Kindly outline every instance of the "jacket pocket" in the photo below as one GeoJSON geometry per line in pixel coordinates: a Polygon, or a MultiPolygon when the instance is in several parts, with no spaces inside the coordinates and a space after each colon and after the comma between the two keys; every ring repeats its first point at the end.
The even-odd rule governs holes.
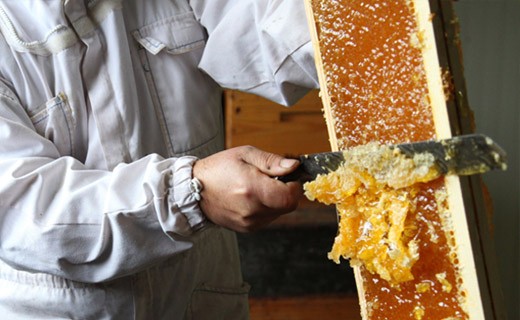
{"type": "Polygon", "coordinates": [[[73,155],[74,152],[73,135],[75,123],[73,113],[73,112],[64,93],[60,93],[60,94],[34,109],[29,112],[29,115],[36,130],[40,135],[52,141],[62,156],[73,155]]]}
{"type": "Polygon", "coordinates": [[[223,145],[222,115],[221,100],[222,89],[213,80],[198,68],[203,53],[207,35],[205,30],[195,18],[192,12],[184,12],[155,22],[135,30],[132,35],[142,48],[139,52],[149,91],[152,96],[157,117],[161,123],[162,133],[168,146],[169,156],[177,156],[187,154],[202,157],[220,150],[223,145]]]}
{"type": "Polygon", "coordinates": [[[215,287],[203,284],[196,289],[193,293],[190,305],[188,311],[187,319],[192,320],[215,320],[236,319],[238,320],[249,319],[248,295],[250,287],[246,282],[238,288],[231,288],[215,287]]]}
{"type": "Polygon", "coordinates": [[[148,51],[154,55],[156,55],[163,50],[171,54],[179,54],[191,51],[203,47],[205,43],[205,33],[203,28],[196,20],[191,12],[187,12],[170,17],[145,26],[133,33],[134,38],[148,51]]]}

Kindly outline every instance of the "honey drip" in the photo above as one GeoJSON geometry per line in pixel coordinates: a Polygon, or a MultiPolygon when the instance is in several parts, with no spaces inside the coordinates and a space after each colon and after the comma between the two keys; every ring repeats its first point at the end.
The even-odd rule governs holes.
{"type": "MultiPolygon", "coordinates": [[[[436,138],[422,51],[424,44],[423,33],[417,26],[412,0],[391,1],[387,0],[311,0],[319,41],[318,45],[326,84],[325,90],[330,114],[328,125],[334,129],[336,147],[343,150],[376,141],[382,144],[395,144],[436,138]]],[[[369,319],[468,319],[463,306],[465,294],[459,273],[458,260],[453,249],[456,245],[450,224],[443,177],[406,186],[382,186],[361,172],[352,173],[360,181],[347,183],[348,187],[338,189],[338,179],[350,180],[351,176],[324,181],[320,192],[331,194],[341,192],[359,194],[354,197],[349,197],[337,206],[341,218],[340,227],[357,231],[341,239],[342,247],[355,252],[363,251],[363,235],[369,231],[373,235],[381,231],[373,228],[379,221],[364,224],[371,219],[378,219],[376,201],[383,201],[382,207],[395,206],[395,211],[406,210],[406,216],[397,214],[393,223],[386,222],[386,241],[390,242],[390,233],[399,234],[394,243],[401,255],[394,259],[383,259],[384,251],[390,249],[390,245],[372,247],[365,252],[368,257],[358,269],[361,275],[366,311],[369,319]],[[356,212],[367,207],[371,214],[356,212]],[[360,219],[365,214],[365,223],[360,219]]],[[[336,260],[344,253],[332,249],[331,257],[336,260]]],[[[362,261],[357,255],[354,264],[362,261]]],[[[337,201],[336,194],[329,201],[337,201]]]]}

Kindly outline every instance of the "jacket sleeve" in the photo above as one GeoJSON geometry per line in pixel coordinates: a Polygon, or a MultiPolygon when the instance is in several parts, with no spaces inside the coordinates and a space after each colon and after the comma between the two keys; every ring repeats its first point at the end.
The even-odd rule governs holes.
{"type": "Polygon", "coordinates": [[[224,87],[254,93],[285,105],[294,103],[311,89],[319,87],[313,57],[313,48],[310,42],[310,34],[304,8],[304,0],[191,0],[190,2],[196,16],[208,32],[208,39],[200,67],[224,87]]]}
{"type": "Polygon", "coordinates": [[[87,169],[81,162],[71,157],[61,157],[53,143],[36,133],[32,123],[16,96],[0,78],[0,182],[0,259],[17,269],[48,273],[83,282],[98,282],[132,273],[149,265],[190,248],[190,226],[200,222],[202,216],[189,187],[193,158],[164,159],[154,154],[131,163],[118,165],[113,171],[93,170],[87,169]],[[188,218],[180,212],[194,212],[188,218]]]}

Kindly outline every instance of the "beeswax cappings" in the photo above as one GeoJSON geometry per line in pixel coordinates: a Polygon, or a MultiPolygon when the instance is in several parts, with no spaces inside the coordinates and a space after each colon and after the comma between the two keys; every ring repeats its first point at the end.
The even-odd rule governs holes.
{"type": "Polygon", "coordinates": [[[336,204],[340,217],[339,233],[328,257],[338,263],[340,258],[350,259],[351,264],[365,266],[367,270],[378,275],[395,287],[400,283],[414,278],[410,270],[419,257],[418,249],[417,228],[414,217],[415,207],[414,197],[418,192],[416,183],[429,181],[438,177],[439,173],[434,165],[434,156],[427,153],[417,155],[413,158],[407,158],[396,149],[374,143],[355,147],[344,153],[345,162],[335,171],[329,174],[318,176],[316,180],[304,184],[306,196],[311,200],[316,200],[328,204],[336,204]]]}

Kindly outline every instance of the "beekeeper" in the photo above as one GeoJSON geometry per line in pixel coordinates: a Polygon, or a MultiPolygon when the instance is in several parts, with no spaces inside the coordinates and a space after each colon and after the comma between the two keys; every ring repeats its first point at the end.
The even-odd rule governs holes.
{"type": "Polygon", "coordinates": [[[294,161],[250,147],[223,150],[222,88],[232,88],[258,94],[284,104],[291,104],[317,85],[312,53],[302,0],[5,0],[0,2],[0,311],[3,319],[246,319],[248,286],[242,280],[234,231],[253,230],[294,209],[301,192],[298,183],[284,183],[270,177],[289,173],[297,165],[294,161]]]}

